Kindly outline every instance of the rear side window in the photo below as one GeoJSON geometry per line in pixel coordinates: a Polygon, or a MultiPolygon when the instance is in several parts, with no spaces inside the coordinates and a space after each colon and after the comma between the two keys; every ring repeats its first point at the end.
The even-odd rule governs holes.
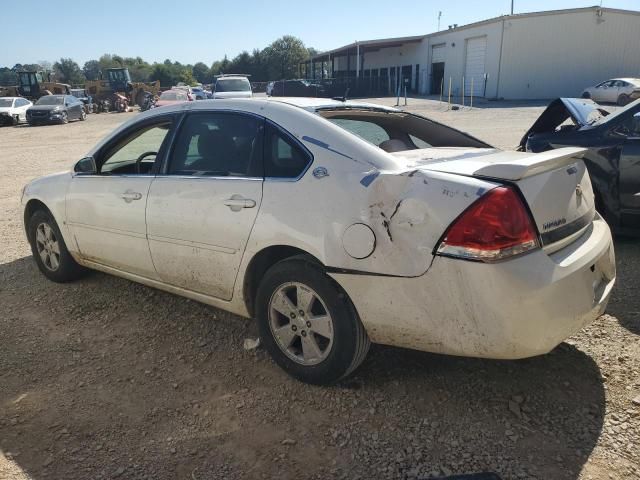
{"type": "Polygon", "coordinates": [[[265,177],[278,178],[298,178],[303,174],[312,160],[311,155],[304,149],[292,138],[271,124],[267,124],[265,128],[264,163],[264,173],[265,177]]]}
{"type": "Polygon", "coordinates": [[[332,119],[328,119],[333,123],[377,146],[390,139],[388,133],[380,126],[375,123],[361,120],[343,119],[332,119]]]}
{"type": "Polygon", "coordinates": [[[177,137],[169,166],[168,175],[213,176],[251,177],[262,177],[261,163],[262,151],[261,133],[262,121],[254,116],[227,112],[207,112],[205,113],[192,113],[186,119],[177,137]]]}

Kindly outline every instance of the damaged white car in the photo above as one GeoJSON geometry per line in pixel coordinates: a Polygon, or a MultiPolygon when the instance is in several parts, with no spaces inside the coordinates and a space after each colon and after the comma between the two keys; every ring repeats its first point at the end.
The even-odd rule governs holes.
{"type": "Polygon", "coordinates": [[[312,383],[330,383],[349,375],[364,360],[371,342],[455,355],[513,360],[546,353],[603,312],[615,280],[614,252],[609,228],[594,208],[592,187],[578,148],[565,148],[537,154],[499,151],[473,137],[422,117],[381,106],[319,99],[283,98],[191,102],[150,110],[120,126],[75,165],[73,171],[43,177],[26,185],[22,198],[26,232],[38,267],[51,280],[62,282],[78,279],[87,268],[105,271],[258,320],[262,341],[276,362],[295,378],[312,383]]]}

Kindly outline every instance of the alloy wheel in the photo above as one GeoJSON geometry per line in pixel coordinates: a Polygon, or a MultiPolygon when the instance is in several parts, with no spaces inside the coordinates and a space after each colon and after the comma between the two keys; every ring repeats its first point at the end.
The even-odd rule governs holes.
{"type": "Polygon", "coordinates": [[[40,223],[36,230],[36,248],[42,262],[45,267],[52,272],[57,271],[60,265],[60,246],[55,233],[49,224],[45,223],[40,223]]]}
{"type": "Polygon", "coordinates": [[[330,352],[333,344],[334,335],[333,320],[324,302],[314,290],[299,282],[291,282],[280,285],[274,292],[269,302],[269,326],[278,347],[292,360],[304,366],[315,365],[326,359],[330,352]]]}

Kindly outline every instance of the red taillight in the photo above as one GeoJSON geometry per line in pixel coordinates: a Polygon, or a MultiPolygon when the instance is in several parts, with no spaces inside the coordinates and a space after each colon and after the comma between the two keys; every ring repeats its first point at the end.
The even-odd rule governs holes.
{"type": "Polygon", "coordinates": [[[449,228],[443,240],[438,247],[437,254],[484,261],[493,261],[520,254],[538,247],[537,232],[529,213],[516,192],[511,187],[497,187],[484,195],[459,216],[449,228]]]}

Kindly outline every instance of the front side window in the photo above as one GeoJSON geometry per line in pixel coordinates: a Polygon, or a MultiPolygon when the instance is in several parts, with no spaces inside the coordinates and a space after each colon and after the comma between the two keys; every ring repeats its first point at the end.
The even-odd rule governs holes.
{"type": "Polygon", "coordinates": [[[106,152],[99,168],[99,173],[105,175],[148,174],[153,171],[157,156],[161,149],[171,127],[171,122],[165,120],[164,122],[143,127],[127,136],[106,152]]]}
{"type": "Polygon", "coordinates": [[[191,113],[184,122],[176,139],[167,174],[174,175],[232,177],[262,177],[262,120],[252,116],[228,112],[207,112],[205,113],[191,113]]]}
{"type": "Polygon", "coordinates": [[[264,168],[265,177],[278,178],[297,178],[303,174],[312,160],[311,156],[299,145],[294,140],[274,126],[268,124],[265,129],[264,168]]]}

